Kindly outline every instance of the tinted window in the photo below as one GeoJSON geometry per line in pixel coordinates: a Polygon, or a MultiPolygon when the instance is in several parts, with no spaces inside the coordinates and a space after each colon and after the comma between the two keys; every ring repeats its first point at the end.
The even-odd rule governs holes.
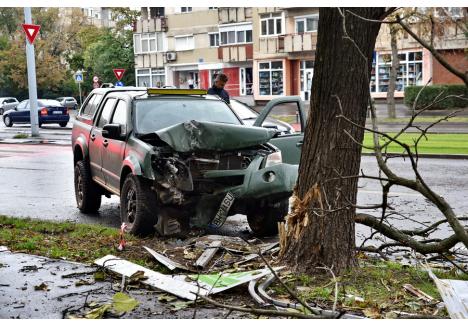
{"type": "Polygon", "coordinates": [[[50,106],[54,107],[55,106],[61,106],[61,105],[58,101],[54,100],[40,100],[39,102],[38,100],[38,105],[42,107],[50,106]]]}
{"type": "Polygon", "coordinates": [[[205,100],[186,98],[188,99],[151,99],[137,100],[135,106],[135,119],[137,132],[142,134],[149,133],[177,124],[192,120],[235,124],[239,125],[241,123],[225,102],[217,100],[205,100]]]}
{"type": "Polygon", "coordinates": [[[112,111],[112,110],[114,107],[116,100],[117,99],[109,98],[111,99],[107,99],[102,110],[101,116],[100,116],[99,120],[98,127],[101,128],[105,125],[109,123],[112,111]]]}

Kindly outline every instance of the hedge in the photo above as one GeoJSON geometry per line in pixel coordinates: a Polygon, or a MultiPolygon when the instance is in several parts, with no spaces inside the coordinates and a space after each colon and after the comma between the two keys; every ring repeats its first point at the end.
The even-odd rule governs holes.
{"type": "MultiPolygon", "coordinates": [[[[463,108],[468,107],[468,88],[464,85],[431,85],[424,88],[419,97],[416,109],[421,109],[432,103],[437,96],[441,94],[439,98],[443,98],[449,95],[462,95],[464,98],[448,98],[433,105],[428,109],[442,109],[463,108]]],[[[420,90],[424,87],[422,86],[406,86],[404,92],[404,101],[407,106],[412,107],[420,90]]]]}

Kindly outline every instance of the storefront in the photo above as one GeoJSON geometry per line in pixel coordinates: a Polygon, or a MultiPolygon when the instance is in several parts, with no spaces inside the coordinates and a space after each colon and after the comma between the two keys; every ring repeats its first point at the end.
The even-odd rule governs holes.
{"type": "Polygon", "coordinates": [[[302,100],[307,101],[310,99],[311,90],[314,67],[314,61],[310,60],[301,60],[300,65],[300,95],[302,99],[302,100]]]}

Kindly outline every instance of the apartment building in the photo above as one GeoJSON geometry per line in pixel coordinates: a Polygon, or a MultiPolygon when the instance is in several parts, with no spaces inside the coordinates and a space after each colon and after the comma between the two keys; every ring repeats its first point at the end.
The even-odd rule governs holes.
{"type": "Polygon", "coordinates": [[[87,18],[89,22],[97,27],[108,27],[110,28],[115,27],[115,21],[112,16],[112,8],[106,7],[82,7],[81,9],[83,13],[87,18]]]}
{"type": "Polygon", "coordinates": [[[253,21],[254,53],[253,73],[254,77],[253,92],[255,101],[265,101],[282,95],[299,95],[305,100],[309,100],[312,81],[317,39],[318,15],[318,8],[285,7],[281,8],[266,7],[253,8],[253,21]]]}
{"type": "MultiPolygon", "coordinates": [[[[397,74],[395,97],[404,97],[404,87],[411,85],[423,85],[429,82],[433,84],[461,84],[461,80],[444,68],[437,60],[433,58],[432,54],[404,31],[399,31],[397,35],[397,42],[398,54],[400,63],[397,74]]],[[[466,8],[454,7],[452,8],[418,8],[422,14],[428,14],[439,15],[443,22],[439,27],[434,39],[434,46],[445,58],[450,64],[462,71],[468,71],[468,62],[465,51],[468,46],[468,41],[465,33],[467,21],[467,15],[466,8]]],[[[376,42],[370,86],[373,98],[386,98],[388,89],[390,71],[392,62],[390,42],[390,31],[388,25],[383,24],[381,28],[376,42]]],[[[416,18],[411,25],[412,30],[427,40],[430,32],[427,26],[422,26],[416,18]]]]}

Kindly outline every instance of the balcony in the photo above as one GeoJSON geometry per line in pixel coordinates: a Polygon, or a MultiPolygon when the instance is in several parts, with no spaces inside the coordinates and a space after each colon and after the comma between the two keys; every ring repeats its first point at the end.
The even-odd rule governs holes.
{"type": "Polygon", "coordinates": [[[299,34],[291,34],[283,35],[272,37],[268,37],[260,38],[260,52],[265,54],[290,53],[316,50],[317,37],[317,33],[303,33],[299,34]]]}
{"type": "Polygon", "coordinates": [[[163,32],[166,32],[168,28],[167,25],[167,18],[163,16],[161,17],[145,19],[141,19],[137,20],[135,25],[134,28],[134,32],[137,33],[163,32]]]}
{"type": "Polygon", "coordinates": [[[232,45],[220,46],[218,49],[218,58],[224,62],[239,62],[248,61],[253,59],[253,44],[240,44],[238,45],[232,45]]]}

